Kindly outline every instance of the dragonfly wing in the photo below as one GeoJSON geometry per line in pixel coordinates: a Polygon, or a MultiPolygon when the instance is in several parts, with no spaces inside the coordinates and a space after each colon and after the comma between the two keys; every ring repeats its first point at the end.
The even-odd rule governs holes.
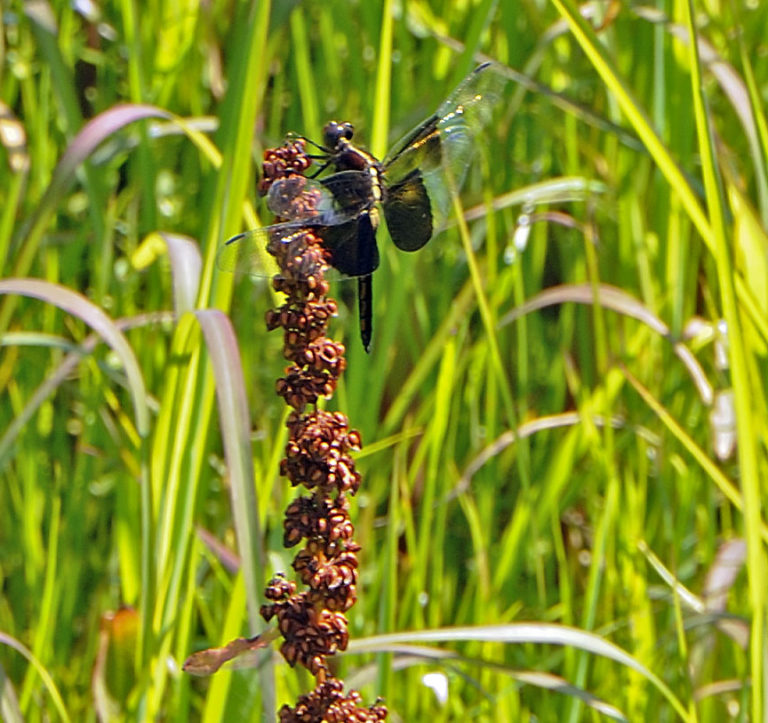
{"type": "MultiPolygon", "coordinates": [[[[336,217],[331,225],[307,223],[313,219],[287,222],[244,232],[231,238],[218,252],[216,262],[220,270],[262,278],[280,275],[277,265],[266,249],[268,244],[277,241],[287,244],[300,241],[301,235],[308,231],[321,238],[328,252],[330,265],[340,273],[352,277],[364,276],[373,272],[379,266],[379,255],[375,235],[376,226],[372,218],[372,212],[366,211],[350,217],[336,217]]],[[[330,278],[335,275],[329,270],[326,276],[330,278]]]]}
{"type": "Polygon", "coordinates": [[[383,162],[388,173],[394,173],[396,166],[409,166],[408,157],[421,158],[422,153],[429,147],[430,136],[437,130],[444,129],[453,125],[466,125],[478,132],[487,127],[490,122],[494,108],[500,99],[503,88],[507,81],[495,63],[486,62],[475,68],[441,104],[435,112],[395,143],[391,148],[383,162]],[[422,147],[426,142],[427,148],[422,147]]]}
{"type": "Polygon", "coordinates": [[[334,197],[319,182],[299,174],[293,174],[272,183],[267,194],[267,204],[270,210],[278,217],[291,220],[302,220],[315,217],[334,210],[334,197]]]}
{"type": "Polygon", "coordinates": [[[337,267],[343,273],[357,276],[368,272],[373,260],[357,249],[358,217],[364,210],[361,183],[370,185],[370,175],[356,171],[334,174],[321,182],[298,175],[289,176],[273,183],[267,197],[268,206],[276,215],[289,219],[285,222],[244,232],[228,240],[218,253],[217,266],[222,270],[259,277],[274,276],[278,268],[266,250],[268,244],[277,241],[290,244],[307,229],[328,242],[331,258],[338,258],[343,268],[337,267]]]}
{"type": "Polygon", "coordinates": [[[303,232],[304,225],[293,222],[286,222],[243,232],[229,239],[218,251],[216,261],[219,270],[260,277],[266,277],[274,275],[278,269],[276,262],[267,252],[267,244],[274,238],[279,238],[287,243],[303,232]]]}
{"type": "Polygon", "coordinates": [[[490,123],[494,109],[500,99],[507,80],[495,63],[486,62],[474,69],[459,85],[456,89],[441,105],[436,112],[442,124],[449,123],[452,116],[460,111],[466,123],[478,130],[486,128],[490,123]]]}
{"type": "MultiPolygon", "coordinates": [[[[384,174],[388,187],[400,190],[400,184],[411,190],[413,175],[417,170],[421,172],[423,186],[430,198],[433,230],[440,228],[450,213],[452,198],[461,188],[469,165],[473,158],[473,150],[476,142],[490,122],[493,110],[499,100],[506,79],[494,64],[486,63],[475,69],[440,106],[436,112],[397,143],[384,162],[384,174]]],[[[411,245],[418,249],[425,241],[418,245],[415,240],[411,245]]],[[[409,251],[408,245],[398,246],[409,251]]],[[[399,201],[399,194],[395,194],[395,199],[399,201]]]]}
{"type": "Polygon", "coordinates": [[[272,184],[267,195],[267,205],[276,216],[293,221],[308,221],[316,225],[331,225],[335,223],[343,223],[370,203],[372,182],[371,176],[368,172],[356,170],[349,170],[336,173],[319,180],[310,178],[297,174],[280,179],[272,184]]]}
{"type": "Polygon", "coordinates": [[[434,231],[434,219],[431,202],[423,172],[419,169],[414,169],[400,181],[387,188],[383,208],[390,236],[397,247],[405,251],[416,251],[427,243],[434,231]]]}

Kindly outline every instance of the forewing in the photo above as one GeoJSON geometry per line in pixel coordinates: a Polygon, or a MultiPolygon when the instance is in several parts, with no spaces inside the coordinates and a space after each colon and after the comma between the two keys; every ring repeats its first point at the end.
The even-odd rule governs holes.
{"type": "Polygon", "coordinates": [[[267,205],[276,216],[289,220],[302,221],[308,220],[315,225],[330,225],[334,223],[342,223],[372,203],[371,176],[367,171],[349,170],[335,173],[322,179],[317,180],[297,174],[285,177],[273,183],[267,194],[267,205]]]}
{"type": "Polygon", "coordinates": [[[269,208],[277,217],[293,221],[311,220],[315,224],[322,222],[328,223],[328,219],[338,210],[333,194],[320,182],[299,174],[293,174],[272,183],[267,194],[267,204],[269,208]]]}
{"type": "Polygon", "coordinates": [[[463,116],[467,124],[479,131],[485,129],[491,121],[494,109],[501,98],[502,92],[507,80],[496,63],[486,62],[474,69],[459,85],[456,89],[441,105],[436,112],[441,124],[450,123],[453,115],[460,109],[464,109],[463,116]]]}

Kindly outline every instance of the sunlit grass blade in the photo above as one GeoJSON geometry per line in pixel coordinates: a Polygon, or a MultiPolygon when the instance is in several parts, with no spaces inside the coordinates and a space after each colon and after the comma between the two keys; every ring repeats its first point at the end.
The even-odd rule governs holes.
{"type": "MultiPolygon", "coordinates": [[[[158,541],[160,552],[158,603],[153,613],[155,629],[165,630],[172,624],[183,580],[195,572],[186,569],[193,526],[195,503],[205,468],[205,451],[215,392],[213,378],[208,373],[192,322],[181,320],[174,343],[176,353],[189,355],[189,363],[172,378],[162,401],[164,409],[158,421],[158,434],[153,463],[155,483],[162,486],[157,493],[168,501],[162,511],[158,541]]],[[[207,231],[202,235],[205,247],[198,305],[206,306],[214,296],[218,305],[227,304],[233,280],[214,276],[214,262],[219,244],[238,229],[250,173],[250,148],[260,94],[256,89],[264,85],[267,69],[262,59],[269,17],[269,2],[254,6],[238,8],[229,58],[231,75],[226,98],[222,108],[217,141],[222,153],[221,172],[208,180],[205,196],[207,231]]],[[[255,604],[255,565],[248,572],[247,598],[250,625],[256,633],[258,608],[255,604]]],[[[271,671],[263,669],[260,702],[266,712],[274,709],[273,687],[270,681],[271,671]]],[[[259,543],[253,527],[241,523],[237,528],[243,545],[242,554],[251,554],[259,543]]],[[[164,671],[157,667],[150,699],[152,706],[159,706],[166,683],[164,671]]],[[[237,459],[248,460],[242,436],[237,437],[237,459]]],[[[249,490],[244,486],[238,489],[246,504],[254,498],[252,482],[249,490]]],[[[160,659],[170,650],[171,639],[167,636],[162,642],[160,659]]],[[[239,514],[252,515],[254,510],[241,509],[239,514]]]]}
{"type": "MultiPolygon", "coordinates": [[[[68,354],[61,363],[40,385],[29,398],[22,412],[16,416],[0,438],[0,469],[7,463],[9,454],[13,449],[16,438],[24,426],[32,417],[42,403],[67,379],[82,360],[84,355],[90,353],[102,339],[99,335],[93,334],[86,338],[79,347],[68,354]]],[[[130,319],[114,320],[114,324],[120,331],[124,332],[131,328],[147,325],[169,323],[175,319],[173,312],[158,312],[130,319]]],[[[5,334],[4,345],[13,345],[16,338],[13,334],[5,334]]],[[[29,339],[19,339],[19,343],[29,343],[29,339]]],[[[35,343],[40,343],[39,335],[35,334],[35,343]]]]}
{"type": "Polygon", "coordinates": [[[691,219],[704,240],[711,249],[713,245],[712,230],[708,220],[693,190],[656,131],[652,126],[643,109],[615,68],[614,64],[604,47],[597,38],[594,31],[570,0],[553,0],[554,4],[568,23],[572,32],[607,87],[612,93],[633,127],[666,178],[670,187],[678,194],[691,219]]]}
{"type": "MultiPolygon", "coordinates": [[[[149,106],[121,106],[110,110],[88,122],[73,140],[59,161],[44,195],[35,208],[34,212],[19,229],[16,235],[16,239],[20,246],[13,268],[14,276],[24,276],[29,272],[42,241],[43,234],[63,196],[76,179],[76,170],[93,152],[102,142],[124,126],[145,118],[158,117],[167,118],[168,114],[160,109],[149,106]]],[[[0,307],[0,329],[6,329],[14,306],[6,299],[0,307]]]]}
{"type": "MultiPolygon", "coordinates": [[[[683,446],[687,449],[699,466],[704,470],[720,491],[739,511],[744,512],[745,501],[738,489],[730,479],[725,475],[702,449],[692,440],[690,436],[668,411],[652,396],[628,370],[624,369],[624,374],[635,389],[649,406],[659,417],[683,446]]],[[[761,521],[760,534],[764,541],[768,543],[768,526],[761,521]]]]}
{"type": "Polygon", "coordinates": [[[174,291],[174,307],[178,315],[193,310],[198,297],[202,263],[199,247],[193,239],[176,234],[164,233],[151,233],[135,251],[132,260],[133,266],[138,269],[144,268],[152,263],[161,254],[167,251],[170,260],[174,291]]]}
{"type": "Polygon", "coordinates": [[[756,78],[751,58],[743,43],[739,42],[739,48],[750,104],[750,111],[754,119],[760,146],[754,151],[754,163],[759,195],[759,205],[763,225],[768,227],[768,123],[756,84],[756,78]]]}
{"type": "Polygon", "coordinates": [[[565,646],[576,648],[586,653],[602,657],[633,670],[644,678],[660,692],[682,720],[687,721],[691,719],[683,704],[661,678],[632,656],[602,636],[566,626],[535,622],[471,627],[460,627],[435,630],[422,630],[369,637],[351,642],[348,653],[361,653],[379,650],[397,650],[400,644],[415,645],[429,643],[453,643],[480,641],[509,645],[534,644],[565,646]]]}
{"type": "MultiPolygon", "coordinates": [[[[740,485],[742,490],[748,555],[749,559],[748,574],[752,620],[750,643],[751,674],[754,680],[762,681],[765,670],[766,625],[768,572],[765,547],[760,534],[765,528],[761,510],[761,476],[759,472],[756,425],[753,413],[753,396],[761,378],[750,374],[742,330],[741,312],[738,308],[730,246],[725,225],[725,214],[720,176],[716,167],[712,129],[702,90],[702,82],[697,43],[693,42],[689,46],[694,109],[705,190],[714,238],[714,250],[723,314],[727,325],[728,351],[735,401],[740,485]]],[[[762,685],[756,685],[752,687],[751,708],[753,719],[758,720],[763,717],[765,704],[762,685]]],[[[688,29],[691,37],[696,37],[691,0],[686,4],[688,29]]]]}

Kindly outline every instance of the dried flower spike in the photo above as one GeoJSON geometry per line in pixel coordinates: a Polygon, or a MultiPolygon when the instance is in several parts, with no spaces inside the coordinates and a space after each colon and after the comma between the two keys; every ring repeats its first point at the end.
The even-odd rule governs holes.
{"type": "MultiPolygon", "coordinates": [[[[276,384],[276,391],[293,410],[287,419],[289,437],[279,471],[295,486],[302,486],[310,493],[291,502],[284,515],[284,545],[289,548],[304,542],[292,565],[306,589],[299,592],[296,584],[279,575],[271,580],[264,594],[270,602],[260,609],[266,621],[275,620],[283,641],[280,650],[289,665],[302,665],[316,677],[317,687],[299,700],[295,708],[284,706],[280,713],[280,721],[382,721],[388,712],[380,702],[366,708],[355,690],[344,696],[342,682],[330,676],[327,658],[348,646],[348,623],[344,614],[355,603],[358,574],[357,544],[349,514],[348,496],[356,494],[361,481],[350,453],[361,447],[360,433],[350,429],[346,416],[311,408],[322,397],[331,397],[346,366],[344,346],[326,337],[328,322],[338,312],[335,301],[326,297],[329,287],[324,277],[328,262],[319,229],[308,224],[304,229],[298,224],[273,235],[267,249],[277,261],[281,271],[272,285],[288,296],[284,304],[265,315],[268,330],[284,329],[284,357],[292,363],[276,384]]],[[[261,191],[270,195],[270,208],[286,218],[306,218],[317,209],[318,197],[301,174],[309,165],[302,139],[295,139],[279,149],[266,151],[261,191]]]]}

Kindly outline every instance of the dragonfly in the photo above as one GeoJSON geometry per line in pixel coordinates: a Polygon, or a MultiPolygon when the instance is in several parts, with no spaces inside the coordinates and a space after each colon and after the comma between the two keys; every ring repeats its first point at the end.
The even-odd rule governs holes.
{"type": "Polygon", "coordinates": [[[343,275],[357,278],[361,342],[369,352],[372,336],[372,274],[379,266],[380,258],[376,237],[382,210],[389,234],[396,247],[405,252],[418,251],[444,226],[450,215],[454,196],[459,193],[468,169],[476,155],[476,144],[482,139],[506,80],[494,63],[487,62],[476,67],[440,105],[435,112],[395,143],[382,161],[353,143],[354,127],[348,122],[331,121],[324,128],[322,145],[311,143],[321,151],[319,172],[314,177],[302,178],[299,185],[291,175],[273,182],[267,194],[267,205],[272,212],[286,220],[280,223],[244,232],[229,239],[218,253],[217,264],[222,270],[261,275],[263,249],[270,239],[277,238],[288,242],[306,226],[321,238],[331,266],[343,275]],[[318,200],[311,212],[290,211],[297,189],[312,191],[318,200]],[[316,176],[328,169],[334,172],[324,177],[316,176]]]}

